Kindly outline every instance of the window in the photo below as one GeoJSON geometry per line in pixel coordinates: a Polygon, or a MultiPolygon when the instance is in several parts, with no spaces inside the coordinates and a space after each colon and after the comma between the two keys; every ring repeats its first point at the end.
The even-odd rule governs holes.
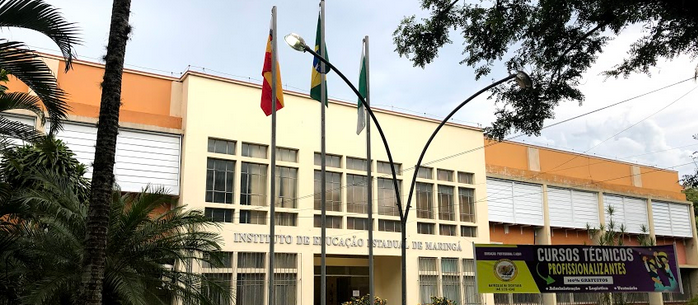
{"type": "Polygon", "coordinates": [[[202,275],[205,280],[202,284],[202,293],[208,296],[213,303],[221,305],[229,305],[230,301],[227,292],[230,291],[232,274],[228,273],[203,273],[202,275]]]}
{"type": "Polygon", "coordinates": [[[233,155],[235,154],[235,146],[236,142],[234,141],[223,140],[210,138],[208,140],[208,152],[233,155]]]}
{"type": "MultiPolygon", "coordinates": [[[[377,164],[377,171],[380,173],[388,174],[392,174],[390,167],[390,162],[378,161],[377,164]]],[[[399,163],[394,163],[394,167],[395,169],[396,175],[401,175],[401,164],[399,163]]]]}
{"type": "Polygon", "coordinates": [[[475,267],[473,259],[464,259],[462,269],[463,278],[463,282],[465,305],[471,305],[482,304],[481,298],[476,291],[474,273],[475,275],[475,267]]]}
{"type": "Polygon", "coordinates": [[[455,220],[455,216],[453,196],[453,187],[438,185],[438,193],[439,215],[439,219],[444,220],[455,220]]]}
{"type": "Polygon", "coordinates": [[[430,184],[417,182],[416,184],[417,218],[434,219],[433,208],[433,184],[430,184]]]}
{"type": "Polygon", "coordinates": [[[276,149],[276,159],[277,161],[290,162],[298,162],[297,156],[298,154],[298,150],[286,148],[282,148],[278,147],[276,149]]]}
{"type": "Polygon", "coordinates": [[[401,232],[401,225],[400,221],[386,220],[379,220],[379,226],[378,230],[380,231],[391,232],[401,232]]]}
{"type": "MultiPolygon", "coordinates": [[[[297,294],[296,296],[297,288],[297,254],[293,253],[275,253],[274,280],[274,287],[275,285],[274,296],[275,304],[284,304],[293,305],[297,303],[297,294]]],[[[256,304],[264,304],[260,302],[256,304]]]]}
{"type": "Polygon", "coordinates": [[[473,184],[474,179],[474,175],[473,173],[463,172],[458,172],[458,181],[459,183],[468,184],[473,184]]]}
{"type": "Polygon", "coordinates": [[[202,268],[232,268],[232,252],[213,252],[213,259],[210,254],[204,253],[204,259],[212,261],[211,263],[204,261],[202,263],[202,268]]]}
{"type": "Polygon", "coordinates": [[[247,143],[243,143],[242,146],[242,153],[241,151],[242,156],[256,158],[261,158],[266,159],[267,157],[267,147],[266,145],[262,145],[247,143]]]}
{"type": "Polygon", "coordinates": [[[297,226],[297,214],[295,213],[288,213],[276,212],[274,213],[275,217],[275,224],[281,226],[297,226]]]}
{"type": "Polygon", "coordinates": [[[248,253],[240,252],[238,256],[237,283],[235,296],[236,304],[259,304],[264,303],[265,287],[265,272],[264,268],[265,264],[265,253],[248,253]]]}
{"type": "Polygon", "coordinates": [[[441,258],[442,276],[443,296],[449,299],[457,302],[460,301],[460,275],[458,270],[459,262],[458,258],[441,258]]]}
{"type": "Polygon", "coordinates": [[[477,227],[465,226],[461,226],[461,236],[464,237],[477,237],[477,227]]]}
{"type": "Polygon", "coordinates": [[[456,236],[456,227],[457,226],[453,225],[440,224],[439,227],[440,235],[449,236],[456,236]]]}
{"type": "Polygon", "coordinates": [[[365,171],[367,168],[367,160],[365,159],[356,158],[350,157],[346,157],[346,168],[349,169],[354,170],[365,171]]]}
{"type": "Polygon", "coordinates": [[[205,201],[208,202],[224,203],[231,204],[233,200],[234,168],[235,163],[232,161],[208,158],[207,163],[206,190],[206,196],[205,201]]]}
{"type": "Polygon", "coordinates": [[[290,208],[296,208],[297,186],[297,175],[298,169],[296,168],[276,166],[276,175],[275,204],[276,207],[290,208]]]}
{"type": "MultiPolygon", "coordinates": [[[[326,170],[326,187],[325,191],[326,195],[326,211],[341,211],[341,193],[342,189],[341,182],[341,173],[327,172],[326,170]]],[[[314,180],[314,206],[315,210],[321,210],[322,199],[321,196],[321,171],[316,170],[314,180]]]]}
{"type": "Polygon", "coordinates": [[[435,225],[430,223],[417,223],[417,230],[419,234],[427,234],[434,235],[435,233],[435,225]]]}
{"type": "Polygon", "coordinates": [[[453,171],[441,169],[437,169],[437,179],[443,181],[453,181],[453,171]]]}
{"type": "MultiPolygon", "coordinates": [[[[340,216],[332,216],[326,215],[326,228],[330,228],[341,229],[342,227],[342,217],[340,216]]],[[[321,215],[314,215],[314,227],[321,228],[322,226],[322,219],[321,215]]]]}
{"type": "Polygon", "coordinates": [[[210,219],[214,222],[232,222],[232,218],[233,210],[229,209],[213,208],[205,208],[204,212],[205,216],[206,217],[210,219]]]}
{"type": "MultiPolygon", "coordinates": [[[[329,154],[326,153],[325,156],[326,163],[326,167],[342,168],[341,167],[341,156],[329,154]]],[[[314,155],[314,164],[317,166],[321,166],[321,153],[316,152],[314,155]]]]}
{"type": "Polygon", "coordinates": [[[432,179],[432,168],[428,167],[421,167],[420,165],[417,176],[419,178],[428,179],[432,179]]]}
{"type": "Polygon", "coordinates": [[[242,164],[240,204],[243,205],[266,206],[267,204],[266,200],[267,180],[267,165],[261,164],[247,163],[243,162],[242,164]]]}
{"type": "Polygon", "coordinates": [[[352,213],[367,213],[367,177],[358,175],[347,174],[346,190],[347,192],[347,212],[352,213]]]}
{"type": "Polygon", "coordinates": [[[438,285],[438,274],[436,262],[436,258],[420,257],[419,260],[419,292],[420,304],[431,304],[431,296],[440,296],[438,285]]]}
{"type": "Polygon", "coordinates": [[[469,222],[475,222],[474,196],[474,190],[466,188],[458,188],[459,196],[460,221],[469,222]]]}
{"type": "Polygon", "coordinates": [[[240,211],[240,223],[243,224],[266,224],[266,212],[262,211],[255,211],[244,210],[240,211]]]}
{"type": "Polygon", "coordinates": [[[368,228],[368,219],[364,218],[361,218],[347,217],[347,229],[358,230],[367,230],[368,228]]]}
{"type": "MultiPolygon", "coordinates": [[[[377,178],[378,204],[378,215],[399,216],[399,212],[397,205],[397,200],[394,187],[393,180],[384,178],[377,178]]],[[[398,181],[398,187],[400,187],[400,181],[398,181]]]]}

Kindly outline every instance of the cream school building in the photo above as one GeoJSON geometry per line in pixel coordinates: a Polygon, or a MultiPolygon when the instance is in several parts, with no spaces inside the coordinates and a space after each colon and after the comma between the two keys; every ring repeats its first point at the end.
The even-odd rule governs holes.
{"type": "MultiPolygon", "coordinates": [[[[201,210],[220,226],[210,228],[221,233],[223,250],[229,255],[224,268],[192,265],[192,269],[229,286],[236,304],[266,304],[270,201],[275,204],[276,240],[276,304],[319,304],[320,252],[320,104],[303,94],[285,92],[285,107],[278,112],[276,178],[270,176],[270,120],[260,108],[261,86],[188,70],[177,78],[126,69],[124,76],[120,130],[117,146],[116,179],[124,191],[138,191],[149,183],[167,186],[186,208],[201,210]],[[276,194],[270,194],[271,179],[276,180],[276,194]]],[[[642,294],[633,302],[657,304],[685,302],[694,292],[698,283],[698,253],[693,209],[681,192],[677,172],[512,142],[488,145],[480,128],[448,123],[435,138],[419,170],[407,226],[407,304],[427,303],[430,296],[444,296],[461,304],[592,304],[594,295],[480,295],[475,292],[472,243],[557,244],[594,244],[585,227],[607,222],[606,207],[614,206],[629,229],[628,244],[637,238],[637,225],[646,225],[658,244],[676,244],[685,291],[683,295],[642,294]]],[[[393,304],[401,303],[400,224],[387,155],[376,130],[372,125],[373,223],[367,221],[365,132],[356,136],[356,104],[332,101],[326,110],[327,132],[326,181],[327,215],[327,305],[338,305],[356,295],[368,295],[368,253],[367,228],[374,227],[375,294],[393,304]]],[[[56,56],[44,55],[63,88],[70,94],[71,116],[59,135],[86,165],[92,162],[103,65],[77,60],[72,71],[64,73],[64,63],[56,56]]],[[[420,151],[438,122],[430,119],[378,109],[374,110],[386,134],[397,168],[400,192],[405,202],[420,151]]],[[[35,125],[34,118],[18,111],[11,117],[35,125]]],[[[28,90],[16,81],[8,83],[9,91],[28,90]]]]}

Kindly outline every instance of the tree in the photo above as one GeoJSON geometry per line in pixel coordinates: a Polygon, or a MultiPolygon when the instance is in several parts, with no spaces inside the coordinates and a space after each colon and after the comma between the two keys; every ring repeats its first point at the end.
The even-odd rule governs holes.
{"type": "MultiPolygon", "coordinates": [[[[698,168],[696,168],[696,172],[694,174],[688,175],[684,175],[681,180],[682,183],[685,189],[694,188],[698,188],[698,168]]],[[[696,155],[698,155],[698,152],[694,152],[694,156],[693,158],[695,164],[696,159],[696,155]]],[[[698,135],[694,135],[693,138],[698,141],[698,135]]],[[[695,203],[697,203],[696,202],[690,199],[686,199],[695,203]]]]}
{"type": "Polygon", "coordinates": [[[582,103],[584,96],[578,88],[583,73],[588,70],[610,40],[619,35],[630,25],[641,25],[645,30],[645,35],[634,43],[628,51],[628,56],[604,74],[611,77],[626,76],[635,72],[649,73],[649,69],[661,58],[672,58],[681,54],[698,55],[698,1],[648,0],[550,0],[544,1],[522,0],[504,0],[490,1],[490,5],[473,4],[455,5],[459,1],[445,0],[421,0],[422,8],[430,11],[431,15],[418,22],[414,16],[404,18],[393,35],[397,53],[408,58],[417,66],[423,67],[437,57],[439,48],[450,42],[450,30],[460,31],[464,41],[464,57],[460,63],[475,68],[475,79],[489,75],[496,62],[503,60],[508,71],[524,70],[530,73],[535,85],[532,90],[516,90],[514,85],[501,86],[493,91],[493,96],[500,106],[496,111],[496,121],[486,131],[489,136],[500,139],[513,131],[539,135],[545,119],[554,118],[553,108],[566,99],[582,103]]]}
{"type": "Polygon", "coordinates": [[[697,186],[689,187],[686,185],[684,185],[684,190],[682,191],[686,196],[686,200],[692,202],[693,207],[694,211],[695,219],[697,227],[698,227],[698,190],[697,186]]]}
{"type": "MultiPolygon", "coordinates": [[[[73,304],[80,300],[79,291],[82,279],[88,205],[89,181],[83,178],[85,167],[77,161],[71,151],[58,140],[48,136],[38,145],[11,148],[0,165],[0,183],[10,185],[12,191],[0,197],[0,262],[0,304],[73,304]]],[[[184,304],[213,304],[211,292],[217,297],[229,298],[229,287],[208,279],[204,275],[173,269],[171,265],[204,263],[221,266],[220,235],[208,231],[213,223],[199,211],[185,211],[183,207],[171,208],[176,202],[161,189],[146,189],[140,193],[121,194],[117,188],[110,197],[110,217],[105,278],[102,289],[105,296],[101,304],[170,304],[169,298],[175,297],[185,300],[184,304]]]]}
{"type": "MultiPolygon", "coordinates": [[[[8,80],[7,75],[12,75],[28,86],[35,95],[21,92],[6,92],[7,87],[0,84],[0,112],[16,109],[22,109],[32,111],[43,124],[46,120],[44,108],[52,121],[51,130],[60,129],[62,120],[66,118],[68,107],[66,101],[66,94],[59,88],[57,81],[49,67],[42,61],[38,55],[28,48],[23,43],[0,38],[0,83],[8,80]]],[[[74,52],[74,46],[80,42],[77,37],[78,31],[74,23],[67,22],[56,8],[40,0],[0,0],[0,27],[30,29],[46,35],[59,47],[66,61],[66,71],[70,70],[74,52]]],[[[28,126],[0,117],[0,144],[8,145],[7,137],[30,141],[40,138],[32,126],[28,126]]]]}
{"type": "Polygon", "coordinates": [[[119,112],[121,101],[121,93],[122,77],[126,46],[131,29],[129,22],[131,0],[114,0],[113,5],[107,51],[105,58],[105,70],[103,79],[98,128],[95,150],[89,212],[87,222],[87,240],[84,256],[84,270],[82,290],[84,296],[85,304],[98,305],[102,303],[102,288],[103,284],[108,231],[110,215],[109,205],[113,186],[115,181],[113,172],[115,160],[116,140],[118,132],[119,112]]]}

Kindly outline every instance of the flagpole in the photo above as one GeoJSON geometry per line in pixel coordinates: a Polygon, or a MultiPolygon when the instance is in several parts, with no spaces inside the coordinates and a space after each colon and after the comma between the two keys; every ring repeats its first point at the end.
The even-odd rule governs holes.
{"type": "MultiPolygon", "coordinates": [[[[367,161],[367,178],[368,182],[367,187],[368,221],[369,225],[368,229],[369,259],[369,304],[374,304],[374,267],[373,244],[373,212],[372,189],[373,185],[372,180],[372,172],[371,168],[372,164],[370,130],[371,120],[366,118],[366,139],[367,161]]],[[[370,106],[370,89],[369,56],[369,37],[365,35],[364,42],[364,62],[362,63],[365,67],[366,97],[365,95],[366,104],[370,106]]],[[[367,111],[364,115],[368,116],[367,111]]]]}
{"type": "MultiPolygon", "coordinates": [[[[327,99],[326,77],[325,64],[321,60],[320,65],[320,73],[321,99],[320,103],[321,113],[321,305],[326,305],[327,294],[326,271],[326,184],[326,145],[325,114],[327,99]]],[[[325,38],[325,1],[321,0],[320,3],[320,38],[319,55],[324,58],[326,57],[325,38]]]]}
{"type": "Polygon", "coordinates": [[[276,157],[276,122],[277,98],[276,94],[277,82],[277,31],[276,6],[273,6],[272,11],[271,59],[271,70],[272,74],[271,87],[272,96],[271,101],[272,106],[271,137],[271,178],[269,202],[270,202],[270,226],[269,260],[268,281],[269,285],[268,290],[268,305],[274,305],[274,285],[275,235],[275,189],[276,157]]]}

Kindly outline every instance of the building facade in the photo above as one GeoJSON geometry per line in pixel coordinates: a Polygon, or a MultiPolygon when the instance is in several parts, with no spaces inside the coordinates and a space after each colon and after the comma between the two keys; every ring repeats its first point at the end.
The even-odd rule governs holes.
{"type": "MultiPolygon", "coordinates": [[[[276,177],[270,177],[270,120],[259,108],[261,91],[258,85],[192,71],[175,78],[138,71],[125,70],[115,174],[122,191],[139,191],[148,184],[165,186],[187,208],[201,210],[220,226],[211,229],[221,233],[223,250],[229,254],[223,269],[192,265],[192,269],[228,284],[237,304],[265,304],[269,242],[274,241],[276,253],[275,279],[277,304],[319,304],[320,206],[320,104],[305,95],[286,91],[284,108],[278,112],[276,177]],[[275,204],[276,237],[269,238],[269,204],[275,204]],[[276,194],[270,194],[271,180],[276,182],[276,194]]],[[[586,226],[597,227],[611,217],[604,212],[609,205],[617,211],[611,216],[627,225],[630,245],[642,234],[655,238],[658,244],[676,244],[686,291],[694,290],[698,255],[693,210],[682,194],[676,172],[510,142],[490,144],[478,128],[448,123],[434,140],[418,172],[407,225],[407,262],[408,304],[428,303],[430,296],[446,296],[459,304],[588,303],[588,295],[480,295],[475,290],[472,243],[561,244],[595,243],[586,226]]],[[[326,200],[327,208],[327,304],[337,304],[368,292],[368,249],[367,228],[374,228],[375,294],[393,304],[401,299],[400,272],[400,225],[388,159],[377,133],[372,134],[372,160],[366,161],[365,133],[356,136],[356,105],[332,100],[327,110],[326,200]],[[367,203],[366,162],[371,162],[373,202],[367,203]],[[373,224],[367,223],[368,204],[372,204],[373,224]]],[[[71,116],[58,136],[66,142],[84,164],[92,164],[103,66],[78,60],[67,74],[60,58],[46,54],[45,61],[53,68],[61,87],[70,94],[71,116]]],[[[405,204],[419,153],[438,121],[384,110],[374,110],[389,142],[398,174],[401,201],[405,204]]],[[[687,295],[645,295],[637,301],[655,304],[686,300],[687,295]]],[[[6,115],[37,125],[26,113],[19,112],[6,115]]],[[[8,90],[27,91],[21,84],[11,79],[8,90]]]]}

